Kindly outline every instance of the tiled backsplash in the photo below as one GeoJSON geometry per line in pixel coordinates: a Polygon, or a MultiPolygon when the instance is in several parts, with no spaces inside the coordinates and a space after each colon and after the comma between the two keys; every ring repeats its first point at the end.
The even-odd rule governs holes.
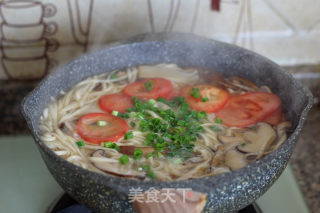
{"type": "Polygon", "coordinates": [[[210,10],[210,0],[58,0],[45,0],[41,1],[21,0],[14,1],[4,1],[0,2],[1,28],[1,44],[0,79],[31,79],[43,77],[49,70],[72,59],[81,54],[101,48],[107,43],[142,33],[166,31],[192,32],[206,37],[236,44],[256,51],[283,65],[310,64],[320,63],[320,0],[314,0],[222,0],[219,12],[210,10]]]}

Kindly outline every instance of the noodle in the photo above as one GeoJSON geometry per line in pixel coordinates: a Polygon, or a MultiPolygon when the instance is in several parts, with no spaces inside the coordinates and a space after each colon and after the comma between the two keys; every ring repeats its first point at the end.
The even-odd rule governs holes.
{"type": "MultiPolygon", "coordinates": [[[[136,81],[139,77],[138,68],[129,68],[125,70],[117,70],[110,73],[94,76],[80,82],[67,92],[61,92],[62,97],[57,100],[53,99],[48,108],[44,109],[43,113],[40,119],[41,138],[49,148],[53,150],[55,154],[80,167],[101,173],[105,173],[93,165],[99,163],[106,163],[117,164],[122,154],[115,150],[101,146],[87,144],[79,149],[76,142],[82,139],[75,130],[77,120],[83,115],[93,112],[103,112],[96,103],[100,97],[106,94],[119,93],[127,85],[136,81]],[[107,157],[96,157],[91,154],[98,150],[102,150],[107,157]],[[111,78],[114,74],[118,75],[116,79],[111,78]]],[[[200,122],[204,131],[199,136],[193,151],[196,155],[183,162],[175,162],[176,159],[159,158],[155,159],[151,157],[147,158],[142,158],[138,161],[130,161],[128,165],[124,166],[119,165],[119,171],[134,167],[138,168],[144,165],[149,165],[151,169],[156,175],[158,180],[181,180],[204,177],[223,173],[231,171],[231,166],[225,164],[224,153],[239,146],[241,140],[235,143],[224,142],[219,139],[218,134],[230,137],[242,137],[245,131],[251,131],[251,130],[234,127],[228,127],[215,122],[216,116],[212,113],[200,122]]],[[[249,153],[243,154],[244,158],[252,156],[257,160],[278,148],[287,139],[286,130],[291,125],[287,122],[283,122],[273,127],[276,134],[276,138],[268,148],[268,144],[264,144],[257,153],[249,153]]],[[[129,123],[133,122],[136,125],[130,129],[135,137],[126,141],[123,137],[115,143],[120,146],[143,146],[146,140],[147,133],[139,131],[137,118],[130,118],[126,121],[129,123]]],[[[230,93],[242,94],[241,88],[247,91],[254,90],[248,86],[236,85],[241,90],[237,91],[235,89],[227,88],[230,93]]],[[[157,102],[156,106],[164,110],[170,110],[174,111],[175,109],[163,103],[157,102]]],[[[148,112],[152,118],[158,118],[164,122],[163,118],[156,113],[149,110],[148,112]]],[[[171,80],[174,88],[179,88],[184,84],[171,80]]],[[[268,87],[262,86],[263,90],[271,92],[268,87]]],[[[197,74],[193,72],[188,74],[193,76],[197,74]]]]}

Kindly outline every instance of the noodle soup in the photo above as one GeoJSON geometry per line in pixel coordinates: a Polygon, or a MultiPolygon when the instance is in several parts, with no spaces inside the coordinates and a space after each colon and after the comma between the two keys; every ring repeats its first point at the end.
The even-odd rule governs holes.
{"type": "Polygon", "coordinates": [[[154,179],[159,180],[181,180],[205,177],[220,174],[241,168],[278,148],[287,138],[286,130],[290,127],[290,122],[286,121],[282,112],[280,99],[266,86],[258,86],[246,79],[236,76],[226,77],[219,75],[206,74],[203,70],[191,68],[181,68],[172,64],[160,64],[153,66],[139,66],[91,77],[80,82],[67,92],[61,92],[61,98],[52,101],[41,117],[41,139],[59,156],[81,167],[100,173],[144,180],[154,179]]]}

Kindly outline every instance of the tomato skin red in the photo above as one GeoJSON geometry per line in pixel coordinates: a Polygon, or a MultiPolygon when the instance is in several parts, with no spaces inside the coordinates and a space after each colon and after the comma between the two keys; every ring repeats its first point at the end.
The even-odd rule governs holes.
{"type": "Polygon", "coordinates": [[[276,125],[278,125],[283,118],[283,114],[281,108],[281,107],[269,116],[263,120],[265,122],[275,126],[276,125]]]}
{"type": "Polygon", "coordinates": [[[190,107],[198,111],[206,111],[207,113],[211,113],[219,111],[222,108],[226,105],[230,97],[229,93],[225,90],[218,87],[207,85],[197,85],[199,86],[188,87],[184,89],[183,88],[182,94],[186,99],[186,100],[190,105],[190,107]],[[197,99],[190,94],[192,88],[199,88],[200,98],[197,99]],[[208,100],[204,102],[201,100],[205,97],[209,98],[208,99],[208,100]]]}
{"type": "Polygon", "coordinates": [[[141,99],[147,100],[152,99],[156,99],[160,97],[165,98],[167,98],[171,93],[173,89],[173,85],[172,85],[171,81],[168,80],[163,78],[148,78],[150,79],[145,79],[137,81],[128,85],[124,88],[122,92],[127,95],[131,97],[135,96],[141,99]],[[151,90],[149,92],[145,87],[144,83],[152,81],[153,81],[153,85],[151,90]]]}
{"type": "Polygon", "coordinates": [[[121,93],[116,93],[118,94],[111,94],[102,96],[99,100],[99,106],[101,110],[108,112],[117,111],[121,113],[127,112],[126,111],[127,108],[131,108],[133,105],[130,97],[126,95],[121,93]]]}
{"type": "Polygon", "coordinates": [[[246,127],[256,123],[262,121],[273,113],[278,110],[281,105],[281,101],[278,96],[270,93],[258,92],[248,93],[241,95],[231,97],[227,105],[215,115],[219,118],[222,119],[222,123],[227,126],[242,127],[246,127]]]}
{"type": "Polygon", "coordinates": [[[90,113],[82,116],[79,120],[76,127],[77,132],[81,138],[88,142],[99,145],[101,142],[112,141],[116,141],[120,139],[127,132],[129,127],[127,123],[124,119],[105,113],[90,113]],[[106,121],[108,125],[104,126],[98,126],[97,123],[99,121],[106,121]]]}

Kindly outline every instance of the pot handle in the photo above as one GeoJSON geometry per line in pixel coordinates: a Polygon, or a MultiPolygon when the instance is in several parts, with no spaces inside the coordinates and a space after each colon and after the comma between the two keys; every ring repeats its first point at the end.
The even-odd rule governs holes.
{"type": "Polygon", "coordinates": [[[172,212],[186,212],[201,213],[205,206],[206,202],[206,194],[200,192],[194,191],[189,188],[177,188],[179,189],[171,188],[165,188],[158,190],[154,188],[150,188],[150,189],[144,192],[138,193],[133,196],[129,196],[129,202],[133,202],[133,208],[139,213],[149,213],[172,212]]]}

